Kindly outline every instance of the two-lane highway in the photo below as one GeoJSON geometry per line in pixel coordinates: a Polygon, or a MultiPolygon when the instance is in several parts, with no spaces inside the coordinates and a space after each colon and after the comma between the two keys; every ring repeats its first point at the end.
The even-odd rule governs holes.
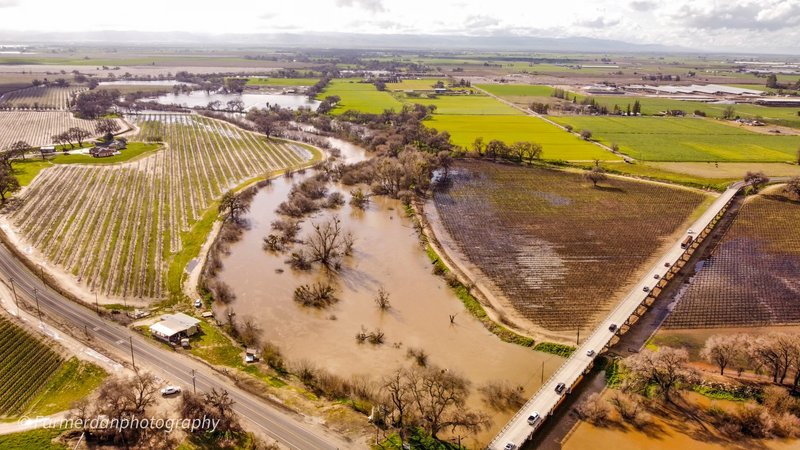
{"type": "Polygon", "coordinates": [[[300,416],[289,413],[258,398],[234,386],[230,380],[216,373],[200,362],[167,349],[118,324],[103,319],[90,309],[71,301],[52,289],[33,273],[4,245],[0,244],[0,275],[7,284],[13,277],[16,293],[30,305],[34,305],[34,288],[43,313],[58,319],[58,321],[79,330],[87,330],[93,339],[103,345],[117,347],[124,351],[129,351],[132,339],[136,365],[153,368],[172,384],[177,384],[186,389],[191,389],[193,371],[198,392],[207,392],[214,388],[227,390],[235,402],[234,408],[240,417],[282,444],[292,449],[303,450],[349,448],[354,446],[324,432],[315,425],[303,423],[300,416]]]}
{"type": "MultiPolygon", "coordinates": [[[[669,268],[677,263],[687,250],[682,245],[686,233],[662,255],[657,263],[631,289],[627,295],[596,329],[518,412],[492,441],[488,448],[492,450],[502,450],[510,445],[515,449],[521,447],[533,434],[552,411],[557,408],[563,396],[568,394],[570,388],[576,384],[591,365],[596,355],[608,345],[619,329],[636,311],[659,280],[664,277],[669,268]],[[533,411],[540,413],[541,418],[532,425],[526,420],[533,411]],[[556,392],[556,386],[563,382],[565,386],[563,392],[556,392]]],[[[744,184],[740,182],[733,185],[717,198],[714,202],[691,226],[692,231],[699,233],[708,228],[717,216],[730,202],[744,184]]]]}

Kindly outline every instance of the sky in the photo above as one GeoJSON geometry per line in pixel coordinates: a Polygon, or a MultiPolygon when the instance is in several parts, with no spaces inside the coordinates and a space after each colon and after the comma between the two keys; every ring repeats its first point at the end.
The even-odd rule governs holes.
{"type": "Polygon", "coordinates": [[[481,35],[525,35],[543,37],[595,37],[639,43],[675,45],[709,51],[800,52],[800,0],[558,0],[288,0],[278,1],[230,0],[220,1],[176,0],[137,0],[133,2],[115,2],[107,0],[0,0],[0,29],[20,31],[48,31],[87,27],[96,30],[173,31],[215,33],[328,32],[481,35]]]}

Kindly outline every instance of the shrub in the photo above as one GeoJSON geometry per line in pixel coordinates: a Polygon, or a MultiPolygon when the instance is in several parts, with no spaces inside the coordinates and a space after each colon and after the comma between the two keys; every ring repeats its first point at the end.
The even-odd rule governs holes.
{"type": "Polygon", "coordinates": [[[280,350],[276,345],[270,342],[263,343],[262,352],[262,358],[272,369],[281,374],[286,374],[287,372],[284,359],[280,350]]]}
{"type": "Polygon", "coordinates": [[[607,423],[610,412],[610,406],[602,399],[598,393],[593,393],[584,401],[577,406],[575,410],[580,419],[593,424],[597,426],[601,426],[607,423]]]}
{"type": "Polygon", "coordinates": [[[423,350],[425,349],[410,347],[407,351],[407,357],[413,359],[418,366],[422,367],[426,367],[428,364],[428,354],[423,350]]]}
{"type": "Polygon", "coordinates": [[[478,390],[481,394],[484,402],[492,408],[500,411],[513,410],[517,410],[525,404],[524,390],[521,385],[512,385],[506,381],[492,381],[478,388],[478,390]]]}
{"type": "Polygon", "coordinates": [[[335,288],[329,284],[325,283],[316,283],[312,285],[303,285],[295,289],[294,294],[294,301],[302,305],[307,307],[324,308],[338,301],[338,300],[335,296],[335,288]]]}

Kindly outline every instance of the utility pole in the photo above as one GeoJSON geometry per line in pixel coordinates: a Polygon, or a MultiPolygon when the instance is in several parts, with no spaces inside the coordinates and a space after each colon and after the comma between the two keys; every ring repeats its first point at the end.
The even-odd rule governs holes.
{"type": "Polygon", "coordinates": [[[129,336],[131,353],[132,365],[135,371],[137,370],[135,365],[134,352],[132,340],[132,336],[129,336]]]}
{"type": "Polygon", "coordinates": [[[84,330],[86,338],[89,339],[90,337],[89,333],[88,332],[88,328],[86,324],[84,324],[84,330]]]}
{"type": "Polygon", "coordinates": [[[579,346],[580,344],[580,328],[578,328],[577,333],[576,346],[579,346]]]}
{"type": "Polygon", "coordinates": [[[542,363],[541,376],[541,383],[543,386],[544,382],[544,368],[545,362],[543,359],[542,363]]]}
{"type": "Polygon", "coordinates": [[[39,304],[38,295],[38,290],[39,289],[35,288],[33,290],[36,302],[38,317],[39,315],[40,325],[42,325],[42,317],[39,304]]]}
{"type": "Polygon", "coordinates": [[[15,290],[14,282],[14,278],[12,277],[11,276],[10,281],[14,298],[16,306],[17,312],[17,316],[19,319],[20,315],[19,308],[18,297],[15,290]]]}
{"type": "Polygon", "coordinates": [[[192,377],[193,389],[193,393],[196,394],[196,382],[195,371],[196,370],[192,369],[192,377]]]}

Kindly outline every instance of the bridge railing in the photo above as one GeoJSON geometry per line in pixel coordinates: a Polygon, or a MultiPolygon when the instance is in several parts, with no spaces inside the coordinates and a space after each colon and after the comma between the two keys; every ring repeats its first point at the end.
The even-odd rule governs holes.
{"type": "MultiPolygon", "coordinates": [[[[550,385],[552,381],[558,377],[572,359],[580,356],[580,346],[573,353],[539,388],[534,394],[515,414],[495,436],[489,444],[489,448],[494,448],[499,438],[515,423],[523,418],[525,414],[529,414],[532,405],[545,387],[550,385]]],[[[722,212],[726,211],[732,201],[735,194],[741,189],[741,185],[735,186],[740,183],[736,183],[728,189],[737,188],[729,200],[720,208],[718,212],[711,217],[700,232],[704,232],[710,226],[715,225],[719,220],[715,221],[722,212]]],[[[542,416],[542,420],[533,426],[526,440],[527,441],[553,411],[555,407],[561,403],[558,400],[554,405],[550,406],[546,412],[538,411],[542,416]]],[[[626,304],[622,301],[600,322],[603,324],[616,315],[621,308],[626,304]]],[[[604,326],[600,325],[594,331],[584,342],[588,342],[598,333],[605,330],[604,326]]],[[[577,374],[574,380],[570,380],[570,390],[574,387],[574,383],[580,378],[580,374],[577,374]]],[[[676,261],[681,259],[685,254],[694,249],[688,248],[678,256],[676,261]]],[[[605,347],[618,332],[613,332],[603,346],[605,347]]],[[[653,269],[660,269],[660,262],[653,267],[653,269]]],[[[638,302],[634,308],[634,312],[642,302],[638,302]]],[[[585,367],[588,368],[595,361],[593,360],[585,367]]],[[[648,294],[643,298],[647,300],[648,294]]],[[[581,374],[586,370],[584,369],[581,374]]]]}

